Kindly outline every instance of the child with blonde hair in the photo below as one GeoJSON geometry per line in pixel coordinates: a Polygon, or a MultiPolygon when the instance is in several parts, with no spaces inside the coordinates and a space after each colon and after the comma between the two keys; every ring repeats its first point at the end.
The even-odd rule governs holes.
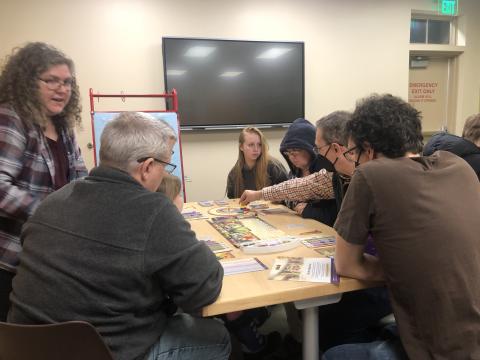
{"type": "Polygon", "coordinates": [[[157,192],[161,192],[165,194],[176,206],[181,212],[183,208],[183,199],[181,195],[181,179],[176,176],[169,174],[165,174],[159,187],[157,192]]]}

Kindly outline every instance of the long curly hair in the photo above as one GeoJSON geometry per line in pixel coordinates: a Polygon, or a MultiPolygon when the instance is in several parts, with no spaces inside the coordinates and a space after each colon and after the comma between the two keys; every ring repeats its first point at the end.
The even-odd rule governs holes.
{"type": "Polygon", "coordinates": [[[383,95],[374,94],[359,101],[350,121],[346,125],[346,132],[360,149],[367,143],[376,151],[390,158],[396,158],[404,156],[408,152],[417,153],[421,151],[423,137],[421,131],[421,116],[420,112],[398,97],[393,96],[389,94],[383,95]]]}
{"type": "Polygon", "coordinates": [[[52,117],[52,121],[57,128],[72,131],[75,125],[81,125],[81,110],[79,89],[75,79],[74,62],[53,46],[40,42],[27,43],[24,47],[14,49],[11,55],[6,57],[0,77],[0,104],[9,104],[28,128],[38,125],[44,129],[47,122],[47,116],[44,112],[40,101],[38,79],[40,75],[51,67],[57,65],[67,65],[72,76],[71,96],[69,101],[61,113],[52,117]]]}

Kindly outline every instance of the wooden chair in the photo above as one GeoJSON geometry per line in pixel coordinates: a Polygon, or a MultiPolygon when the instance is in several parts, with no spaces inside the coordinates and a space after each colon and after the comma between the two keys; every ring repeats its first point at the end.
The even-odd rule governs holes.
{"type": "Polygon", "coordinates": [[[0,322],[0,360],[104,360],[113,360],[112,354],[94,327],[90,323],[79,321],[72,321],[58,324],[38,325],[20,325],[0,322]]]}

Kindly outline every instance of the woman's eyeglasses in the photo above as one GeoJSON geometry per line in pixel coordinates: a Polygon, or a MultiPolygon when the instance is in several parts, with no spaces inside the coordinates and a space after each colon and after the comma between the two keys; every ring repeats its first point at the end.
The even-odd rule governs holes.
{"type": "Polygon", "coordinates": [[[64,89],[71,90],[74,80],[73,78],[65,79],[66,80],[61,80],[57,78],[48,79],[44,79],[38,78],[38,80],[39,80],[46,84],[46,87],[50,90],[57,90],[61,88],[62,86],[66,88],[64,89]]]}

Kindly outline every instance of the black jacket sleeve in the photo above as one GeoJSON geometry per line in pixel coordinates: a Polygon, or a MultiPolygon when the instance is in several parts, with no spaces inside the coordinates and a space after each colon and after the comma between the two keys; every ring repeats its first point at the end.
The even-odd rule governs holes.
{"type": "Polygon", "coordinates": [[[145,270],[157,278],[166,294],[179,306],[186,312],[192,312],[212,303],[216,300],[220,293],[223,279],[223,269],[213,253],[204,243],[197,240],[195,234],[188,223],[173,204],[167,203],[156,217],[152,225],[145,254],[145,270]]]}

